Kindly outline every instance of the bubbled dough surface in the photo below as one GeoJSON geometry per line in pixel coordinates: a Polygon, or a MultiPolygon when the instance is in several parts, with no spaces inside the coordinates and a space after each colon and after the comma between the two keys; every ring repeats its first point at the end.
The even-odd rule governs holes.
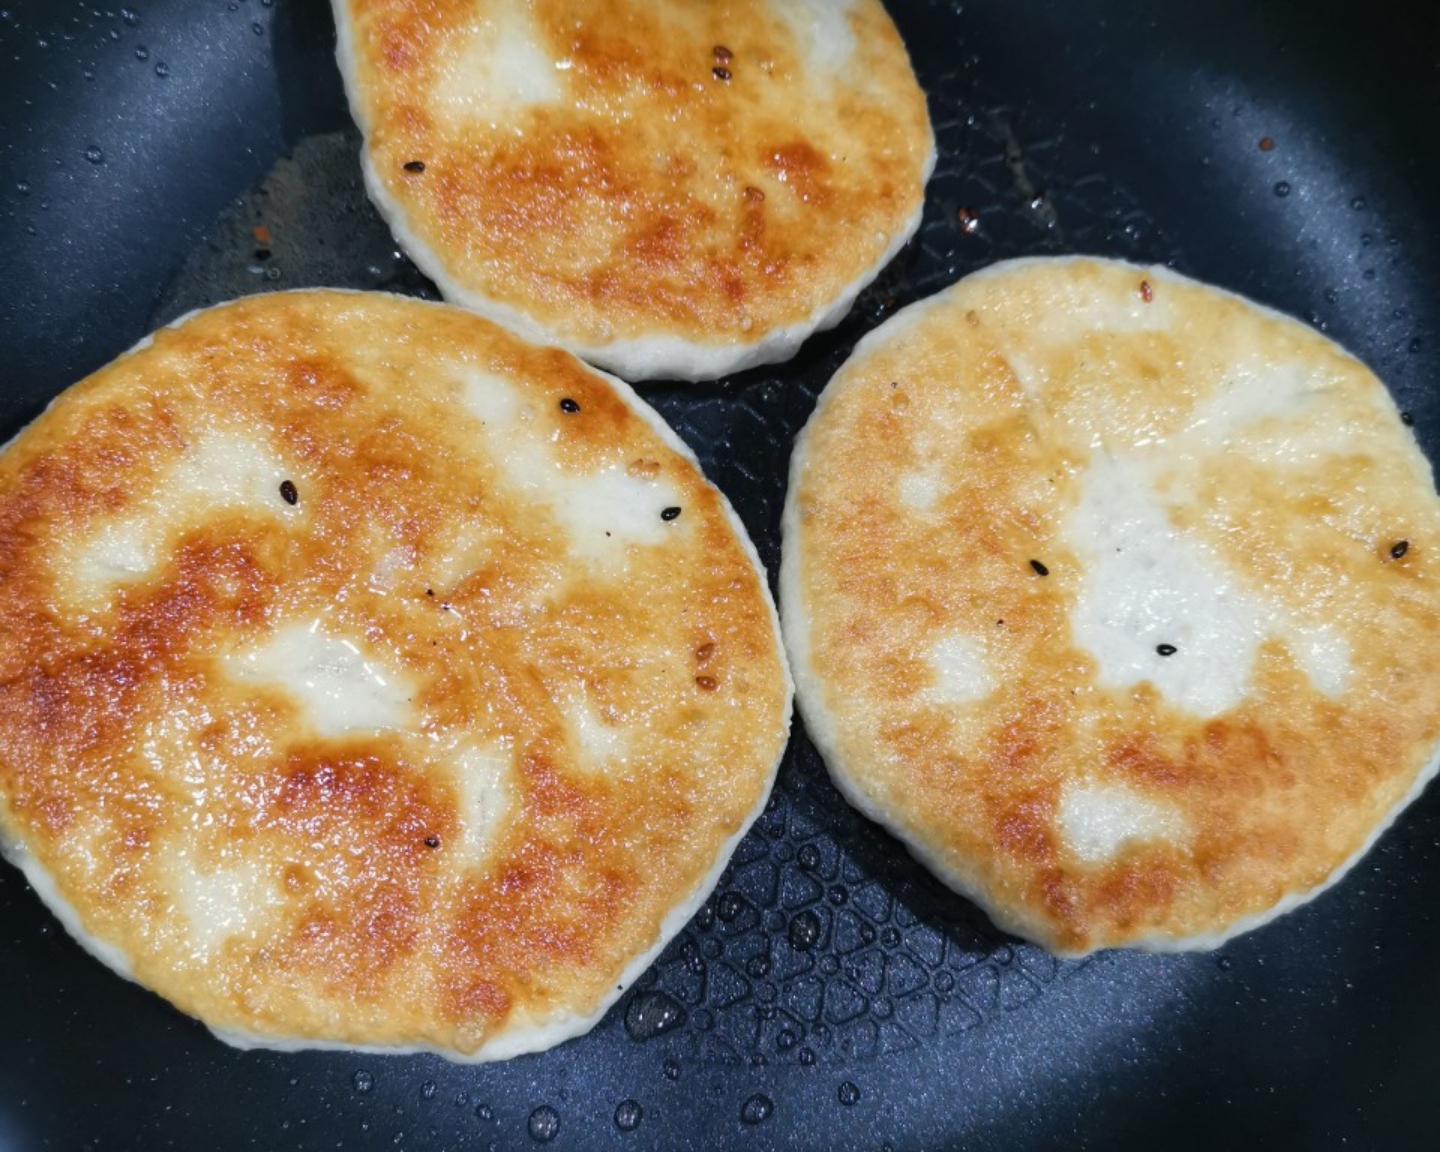
{"type": "Polygon", "coordinates": [[[744,530],[679,441],[628,389],[558,351],[531,347],[467,312],[392,297],[318,292],[252,298],[189,318],[64,394],[0,456],[0,841],[90,950],[241,1044],[432,1049],[460,1059],[486,1059],[547,1046],[589,1026],[700,903],[768,793],[788,727],[789,685],[769,596],[744,530]]]}
{"type": "Polygon", "coordinates": [[[1430,470],[1379,380],[1330,341],[1289,319],[1160,269],[1075,258],[999,264],[902,313],[864,341],[831,383],[796,448],[785,516],[782,613],[806,721],[843,791],[1004,926],[1069,954],[1112,945],[1206,947],[1269,918],[1334,882],[1433,773],[1440,730],[1440,594],[1435,565],[1440,518],[1430,470]]]}
{"type": "Polygon", "coordinates": [[[935,150],[924,99],[898,35],[878,0],[734,0],[702,5],[674,0],[335,0],[340,60],[355,117],[365,136],[364,160],[370,194],[407,250],[450,298],[530,336],[558,343],[631,379],[665,376],[699,380],[791,355],[809,332],[835,322],[917,227],[935,150]]]}

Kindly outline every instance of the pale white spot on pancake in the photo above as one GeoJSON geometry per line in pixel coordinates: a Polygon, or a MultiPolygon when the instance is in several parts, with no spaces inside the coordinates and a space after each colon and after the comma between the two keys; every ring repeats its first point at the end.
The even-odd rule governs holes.
{"type": "Polygon", "coordinates": [[[840,70],[855,50],[856,43],[849,19],[854,0],[783,0],[775,6],[801,47],[807,68],[814,72],[832,72],[840,70]]]}
{"type": "Polygon", "coordinates": [[[973,637],[962,633],[942,636],[931,645],[928,655],[928,664],[934,675],[935,681],[926,691],[927,697],[933,701],[945,704],[967,704],[983,699],[995,689],[995,683],[987,665],[983,650],[973,637]]]}
{"type": "Polygon", "coordinates": [[[118,585],[131,582],[153,572],[168,556],[172,539],[187,526],[225,509],[239,509],[276,517],[295,512],[280,496],[279,484],[291,474],[266,440],[234,431],[214,432],[198,442],[168,469],[131,506],[87,536],[73,541],[69,555],[61,554],[61,564],[70,570],[70,591],[84,607],[103,607],[118,585]]]}
{"type": "Polygon", "coordinates": [[[610,723],[595,709],[587,698],[583,688],[576,688],[560,696],[557,702],[579,753],[578,767],[594,771],[624,760],[630,750],[629,735],[625,728],[610,723]]]}
{"type": "Polygon", "coordinates": [[[1073,638],[1096,659],[1100,684],[1124,688],[1145,680],[1154,684],[1171,704],[1201,717],[1216,716],[1238,705],[1249,691],[1257,650],[1267,636],[1283,640],[1319,690],[1332,693],[1342,689],[1349,672],[1349,648],[1341,635],[1322,626],[1295,627],[1284,609],[1245,589],[1218,556],[1176,528],[1156,494],[1148,470],[1132,461],[1097,452],[1083,480],[1081,499],[1062,525],[1065,541],[1082,561],[1080,588],[1070,621],[1073,638]],[[1176,653],[1163,657],[1157,650],[1162,643],[1175,646],[1176,653]]]}
{"type": "Polygon", "coordinates": [[[653,479],[630,475],[625,463],[619,461],[589,473],[576,472],[562,464],[553,446],[555,436],[548,442],[532,434],[516,435],[519,426],[537,417],[514,383],[497,374],[466,370],[462,372],[464,403],[480,421],[487,437],[487,455],[496,462],[499,480],[523,497],[549,508],[572,555],[611,568],[623,566],[627,546],[660,545],[689,531],[680,494],[663,474],[653,479]],[[681,507],[681,516],[668,522],[661,517],[668,507],[681,507]]]}
{"type": "Polygon", "coordinates": [[[495,124],[513,118],[514,113],[527,107],[555,102],[561,97],[560,64],[541,48],[542,35],[525,5],[513,4],[480,18],[452,39],[439,70],[433,94],[437,110],[457,121],[482,120],[495,124]]]}
{"type": "Polygon", "coordinates": [[[1072,781],[1065,784],[1060,795],[1057,814],[1057,829],[1071,852],[1086,863],[1100,864],[1112,859],[1130,842],[1159,840],[1178,841],[1186,834],[1186,821],[1179,810],[1120,783],[1081,783],[1072,781]]]}
{"type": "Polygon", "coordinates": [[[384,593],[393,592],[397,586],[399,577],[413,565],[413,557],[409,549],[402,547],[395,547],[386,551],[377,562],[369,577],[369,584],[377,591],[384,593]]]}
{"type": "Polygon", "coordinates": [[[238,934],[253,935],[263,931],[272,911],[283,902],[277,886],[258,862],[247,860],[226,868],[203,872],[183,864],[170,869],[179,906],[188,923],[190,944],[201,960],[213,954],[226,940],[238,934]]]}
{"type": "MultiPolygon", "coordinates": [[[[1334,381],[1301,364],[1277,362],[1255,356],[1238,361],[1210,398],[1198,408],[1182,437],[1187,448],[1193,443],[1195,451],[1231,449],[1241,441],[1247,458],[1274,467],[1323,468],[1326,456],[1344,456],[1354,450],[1353,414],[1346,415],[1344,405],[1356,402],[1348,389],[1335,390],[1334,381]]],[[[1385,414],[1377,407],[1374,418],[1383,419],[1385,414]]]]}
{"type": "Polygon", "coordinates": [[[459,804],[457,813],[461,827],[460,849],[467,861],[477,866],[483,863],[497,831],[508,813],[512,802],[510,786],[511,756],[497,744],[463,746],[453,757],[453,776],[459,804]]]}
{"type": "Polygon", "coordinates": [[[928,512],[933,508],[943,491],[944,477],[943,471],[936,463],[904,473],[899,479],[899,497],[905,505],[918,512],[928,512]]]}
{"type": "Polygon", "coordinates": [[[278,629],[264,644],[245,653],[224,658],[227,671],[237,679],[278,687],[303,709],[310,723],[321,736],[334,737],[353,732],[403,728],[412,718],[412,689],[397,675],[365,655],[355,642],[325,634],[317,621],[309,625],[291,624],[278,629]]]}

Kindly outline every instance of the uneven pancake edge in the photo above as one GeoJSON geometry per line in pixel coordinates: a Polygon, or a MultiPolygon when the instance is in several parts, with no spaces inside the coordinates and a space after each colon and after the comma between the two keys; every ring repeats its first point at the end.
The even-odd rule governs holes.
{"type": "MultiPolygon", "coordinates": [[[[605,382],[616,397],[669,449],[691,466],[700,483],[714,494],[715,505],[754,575],[767,618],[782,700],[778,700],[774,749],[762,776],[756,771],[757,798],[720,845],[712,863],[689,892],[669,904],[650,943],[632,955],[590,1012],[566,1012],[535,1020],[520,1004],[477,1050],[464,1051],[441,1044],[371,1044],[254,1032],[205,1023],[218,1038],[237,1047],[296,1051],[305,1049],[362,1051],[380,1054],[434,1053],[457,1063],[483,1063],[546,1049],[589,1030],[649,966],[713,891],[733,852],[768,803],[779,766],[788,745],[794,689],[785,656],[778,615],[761,560],[745,528],[726,497],[702,473],[694,452],[656,412],[623,381],[585,364],[583,371],[605,382]]],[[[148,987],[134,972],[127,952],[86,929],[80,913],[61,892],[53,876],[11,828],[8,797],[0,797],[0,855],[20,870],[40,899],[81,947],[117,974],[148,987]]],[[[338,289],[315,289],[271,294],[275,296],[323,296],[378,297],[386,295],[338,289]]],[[[100,372],[151,348],[158,333],[150,333],[100,372]]],[[[205,312],[220,311],[241,301],[180,316],[160,332],[181,328],[205,312]]],[[[449,307],[404,297],[392,297],[407,306],[441,310],[449,307]]],[[[23,438],[29,424],[0,449],[2,455],[23,438]]]]}
{"type": "MultiPolygon", "coordinates": [[[[1270,907],[1242,915],[1214,929],[1179,934],[1163,932],[1133,934],[1122,940],[1092,940],[1079,947],[1067,946],[1050,922],[1023,903],[1007,904],[995,897],[976,873],[966,870],[916,838],[906,823],[904,810],[890,810],[857,779],[841,746],[840,723],[833,689],[813,666],[811,618],[806,609],[799,493],[810,462],[811,434],[848,383],[858,384],[863,373],[844,380],[849,369],[927,317],[958,291],[1035,266],[1096,264],[1125,271],[1137,281],[1198,287],[1244,307],[1261,317],[1315,337],[1313,330],[1290,316],[1231,291],[1190,279],[1165,267],[1136,265],[1113,259],[1080,255],[1061,257],[1026,257],[985,267],[931,297],[911,305],[862,338],[825,390],[795,443],[790,462],[786,499],[781,518],[782,549],[779,576],[779,599],[783,633],[797,687],[797,705],[804,729],[823,761],[835,786],[852,806],[896,837],[910,854],[949,887],[978,906],[1000,929],[1039,942],[1055,955],[1077,957],[1114,947],[1161,953],[1212,950],[1315,899],[1344,878],[1440,772],[1440,740],[1433,743],[1408,787],[1372,824],[1358,847],[1336,863],[1321,881],[1302,890],[1288,891],[1270,907]]],[[[1346,358],[1355,359],[1328,340],[1346,358]]]]}
{"type": "Polygon", "coordinates": [[[498,323],[535,343],[560,345],[587,362],[631,381],[663,380],[702,382],[751,368],[790,360],[809,337],[837,326],[848,315],[858,297],[909,242],[920,227],[925,207],[924,191],[938,161],[934,132],[926,118],[928,147],[918,173],[919,194],[912,212],[892,230],[880,254],[830,298],[820,300],[803,320],[760,329],[752,339],[708,339],[661,332],[594,342],[563,329],[560,323],[544,323],[523,308],[466,285],[412,223],[405,208],[380,173],[371,151],[372,128],[362,100],[354,22],[348,12],[350,0],[332,0],[337,30],[336,57],[351,115],[362,134],[361,167],[367,194],[404,251],[441,292],[445,299],[498,323]]]}

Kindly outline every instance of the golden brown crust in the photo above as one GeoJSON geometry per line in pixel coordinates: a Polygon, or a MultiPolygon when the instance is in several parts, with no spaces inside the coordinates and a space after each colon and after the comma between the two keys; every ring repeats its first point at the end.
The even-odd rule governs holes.
{"type": "Polygon", "coordinates": [[[903,314],[862,347],[831,383],[797,449],[786,526],[781,605],[802,707],[838,783],[863,809],[891,826],[947,880],[976,897],[1002,924],[1066,953],[1124,944],[1160,947],[1208,945],[1292,905],[1336,878],[1433,771],[1440,730],[1440,585],[1434,565],[1440,513],[1429,470],[1380,382],[1332,343],[1288,319],[1160,270],[1080,260],[1002,264],[903,314]],[[945,698],[933,645],[954,639],[958,700],[945,698]],[[1095,820],[1130,821],[1134,835],[1093,848],[1095,820]],[[1066,828],[1064,793],[1080,785],[1077,826],[1066,828]],[[1162,509],[1154,529],[1124,534],[1125,516],[1147,526],[1145,507],[1162,509]],[[1125,478],[1104,504],[1093,495],[1106,474],[1125,478]],[[1145,556],[1129,570],[1121,550],[1145,556]],[[1172,554],[1149,537],[1179,541],[1172,554]]]}
{"type": "Polygon", "coordinates": [[[612,384],[562,352],[530,347],[471,314],[391,297],[306,292],[248,299],[192,318],[68,391],[0,457],[0,820],[56,882],[88,933],[128,955],[137,978],[219,1030],[255,1039],[431,1047],[473,1057],[499,1039],[597,1014],[630,964],[656,946],[665,914],[693,897],[768,790],[788,722],[787,684],[765,586],[721,496],[612,384]],[[580,528],[546,503],[545,477],[628,471],[683,509],[679,518],[604,555],[577,550],[580,528]],[[308,713],[292,661],[256,674],[244,661],[291,627],[334,638],[325,659],[358,651],[390,678],[379,705],[404,716],[308,713]],[[499,757],[502,799],[487,799],[498,821],[486,831],[463,800],[466,756],[499,757]],[[501,381],[521,412],[495,439],[463,399],[476,377],[501,381]],[[148,566],[115,567],[135,524],[160,525],[148,566]],[[541,473],[517,474],[501,450],[533,442],[548,451],[541,473]],[[576,699],[624,755],[588,755],[576,699]],[[212,461],[264,460],[258,496],[212,461]],[[187,912],[218,916],[219,929],[199,930],[187,912]],[[214,456],[227,437],[248,455],[214,456]],[[186,468],[211,460],[199,482],[186,468]]]}
{"type": "Polygon", "coordinates": [[[861,278],[869,278],[917,219],[934,150],[926,108],[898,34],[877,0],[815,5],[853,39],[853,49],[833,64],[811,62],[807,44],[772,0],[737,0],[703,5],[615,0],[461,3],[450,0],[335,0],[342,29],[341,57],[379,202],[415,255],[456,301],[508,308],[568,346],[589,349],[656,337],[740,350],[781,329],[814,323],[861,278]],[[497,55],[515,61],[514,70],[479,67],[497,55]],[[506,39],[511,33],[536,53],[534,60],[506,39]]]}

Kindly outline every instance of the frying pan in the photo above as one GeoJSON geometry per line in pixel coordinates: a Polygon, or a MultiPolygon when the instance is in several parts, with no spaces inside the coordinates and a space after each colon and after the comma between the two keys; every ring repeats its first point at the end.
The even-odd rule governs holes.
{"type": "MultiPolygon", "coordinates": [[[[999,933],[839,800],[802,730],[796,732],[774,798],[703,910],[590,1036],[498,1066],[456,1067],[436,1058],[239,1052],[82,954],[9,866],[0,867],[0,1149],[725,1148],[1204,1148],[1434,1147],[1430,1101],[1439,1073],[1440,793],[1432,787],[1342,884],[1312,904],[1210,955],[1111,954],[1065,963],[999,933]]],[[[812,340],[795,362],[699,387],[646,389],[734,501],[773,572],[788,447],[824,382],[859,337],[892,310],[1000,257],[1071,250],[1163,261],[1313,322],[1360,354],[1390,383],[1432,459],[1440,448],[1440,254],[1432,222],[1440,205],[1440,17],[1430,4],[1220,0],[1137,6],[1118,0],[891,0],[931,103],[941,154],[921,233],[838,330],[812,340]]],[[[244,291],[322,282],[429,292],[365,206],[354,168],[356,142],[332,60],[333,29],[324,0],[136,0],[127,8],[54,0],[6,0],[0,15],[0,316],[7,346],[0,393],[0,442],[33,417],[50,397],[183,309],[244,291]]]]}

